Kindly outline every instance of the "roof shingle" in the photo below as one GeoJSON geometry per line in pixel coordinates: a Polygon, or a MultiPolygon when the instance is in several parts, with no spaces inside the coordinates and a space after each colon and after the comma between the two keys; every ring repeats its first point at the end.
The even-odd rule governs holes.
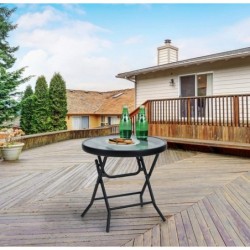
{"type": "Polygon", "coordinates": [[[119,90],[104,92],[91,91],[77,90],[67,90],[67,96],[68,114],[86,114],[117,115],[121,114],[123,105],[127,105],[131,113],[135,108],[135,93],[134,89],[123,89],[119,90]]]}

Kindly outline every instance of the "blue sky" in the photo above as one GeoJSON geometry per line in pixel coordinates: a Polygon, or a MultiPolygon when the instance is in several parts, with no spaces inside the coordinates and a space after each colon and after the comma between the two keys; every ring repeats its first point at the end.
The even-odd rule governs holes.
{"type": "Polygon", "coordinates": [[[21,49],[16,53],[17,61],[15,67],[27,66],[26,73],[36,76],[29,82],[33,87],[38,76],[45,75],[48,83],[55,72],[60,72],[64,78],[69,89],[78,89],[102,91],[134,87],[132,82],[115,78],[118,73],[156,65],[157,47],[162,46],[167,38],[171,39],[173,44],[179,48],[179,60],[219,52],[241,48],[250,46],[250,4],[197,4],[193,3],[185,4],[178,3],[140,4],[89,4],[85,3],[71,4],[11,4],[11,7],[16,6],[17,10],[11,19],[18,24],[18,28],[10,34],[10,45],[19,45],[21,49]]]}

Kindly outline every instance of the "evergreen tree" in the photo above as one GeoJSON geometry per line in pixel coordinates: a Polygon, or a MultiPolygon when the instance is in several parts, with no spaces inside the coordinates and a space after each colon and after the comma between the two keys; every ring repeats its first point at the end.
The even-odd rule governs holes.
{"type": "Polygon", "coordinates": [[[17,69],[19,70],[11,71],[16,59],[13,54],[18,50],[18,47],[11,47],[7,40],[10,31],[14,30],[18,26],[12,24],[9,19],[13,13],[16,9],[10,9],[6,7],[2,4],[0,4],[0,127],[4,122],[17,117],[20,106],[16,99],[20,93],[16,90],[19,85],[29,80],[30,77],[23,78],[22,75],[25,69],[26,68],[17,69]]]}
{"type": "Polygon", "coordinates": [[[25,133],[28,134],[32,133],[32,127],[31,125],[34,107],[34,97],[32,87],[29,85],[28,84],[24,93],[21,104],[21,111],[20,126],[25,133]]]}
{"type": "Polygon", "coordinates": [[[32,95],[33,95],[33,91],[31,85],[28,85],[25,90],[22,100],[23,100],[32,95]]]}
{"type": "Polygon", "coordinates": [[[67,128],[66,121],[67,109],[66,88],[66,84],[62,77],[59,73],[55,73],[50,82],[49,92],[50,102],[50,107],[51,117],[52,127],[53,131],[62,130],[68,129],[67,128]]]}
{"type": "Polygon", "coordinates": [[[36,99],[37,99],[35,95],[33,94],[22,100],[21,107],[21,111],[20,126],[22,129],[26,134],[31,134],[36,132],[33,132],[32,122],[33,120],[33,112],[35,108],[36,99]]]}
{"type": "Polygon", "coordinates": [[[33,109],[33,113],[31,121],[31,132],[34,133],[38,133],[47,132],[51,130],[50,123],[49,101],[48,88],[48,86],[46,80],[44,76],[40,76],[37,80],[35,88],[35,97],[33,97],[33,106],[32,104],[33,109]]]}

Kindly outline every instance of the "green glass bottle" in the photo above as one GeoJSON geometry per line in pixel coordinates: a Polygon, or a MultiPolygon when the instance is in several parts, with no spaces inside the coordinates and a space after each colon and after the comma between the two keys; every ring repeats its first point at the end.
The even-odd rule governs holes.
{"type": "Polygon", "coordinates": [[[136,123],[136,138],[139,140],[145,140],[146,142],[148,135],[148,121],[146,119],[146,115],[145,108],[142,104],[142,106],[140,106],[138,117],[136,123]]]}
{"type": "Polygon", "coordinates": [[[120,131],[120,138],[124,138],[127,139],[131,138],[132,130],[132,125],[131,120],[129,116],[128,108],[127,106],[123,106],[123,109],[120,121],[119,129],[120,131]]]}

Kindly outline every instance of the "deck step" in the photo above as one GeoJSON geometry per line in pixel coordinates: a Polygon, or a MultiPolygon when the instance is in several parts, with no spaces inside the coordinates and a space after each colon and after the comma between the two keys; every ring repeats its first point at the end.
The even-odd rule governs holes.
{"type": "Polygon", "coordinates": [[[166,140],[167,142],[177,144],[193,145],[202,146],[213,147],[220,148],[237,149],[246,150],[250,151],[250,144],[248,143],[227,142],[223,141],[209,140],[202,140],[185,138],[181,138],[163,137],[159,137],[166,140]]]}

